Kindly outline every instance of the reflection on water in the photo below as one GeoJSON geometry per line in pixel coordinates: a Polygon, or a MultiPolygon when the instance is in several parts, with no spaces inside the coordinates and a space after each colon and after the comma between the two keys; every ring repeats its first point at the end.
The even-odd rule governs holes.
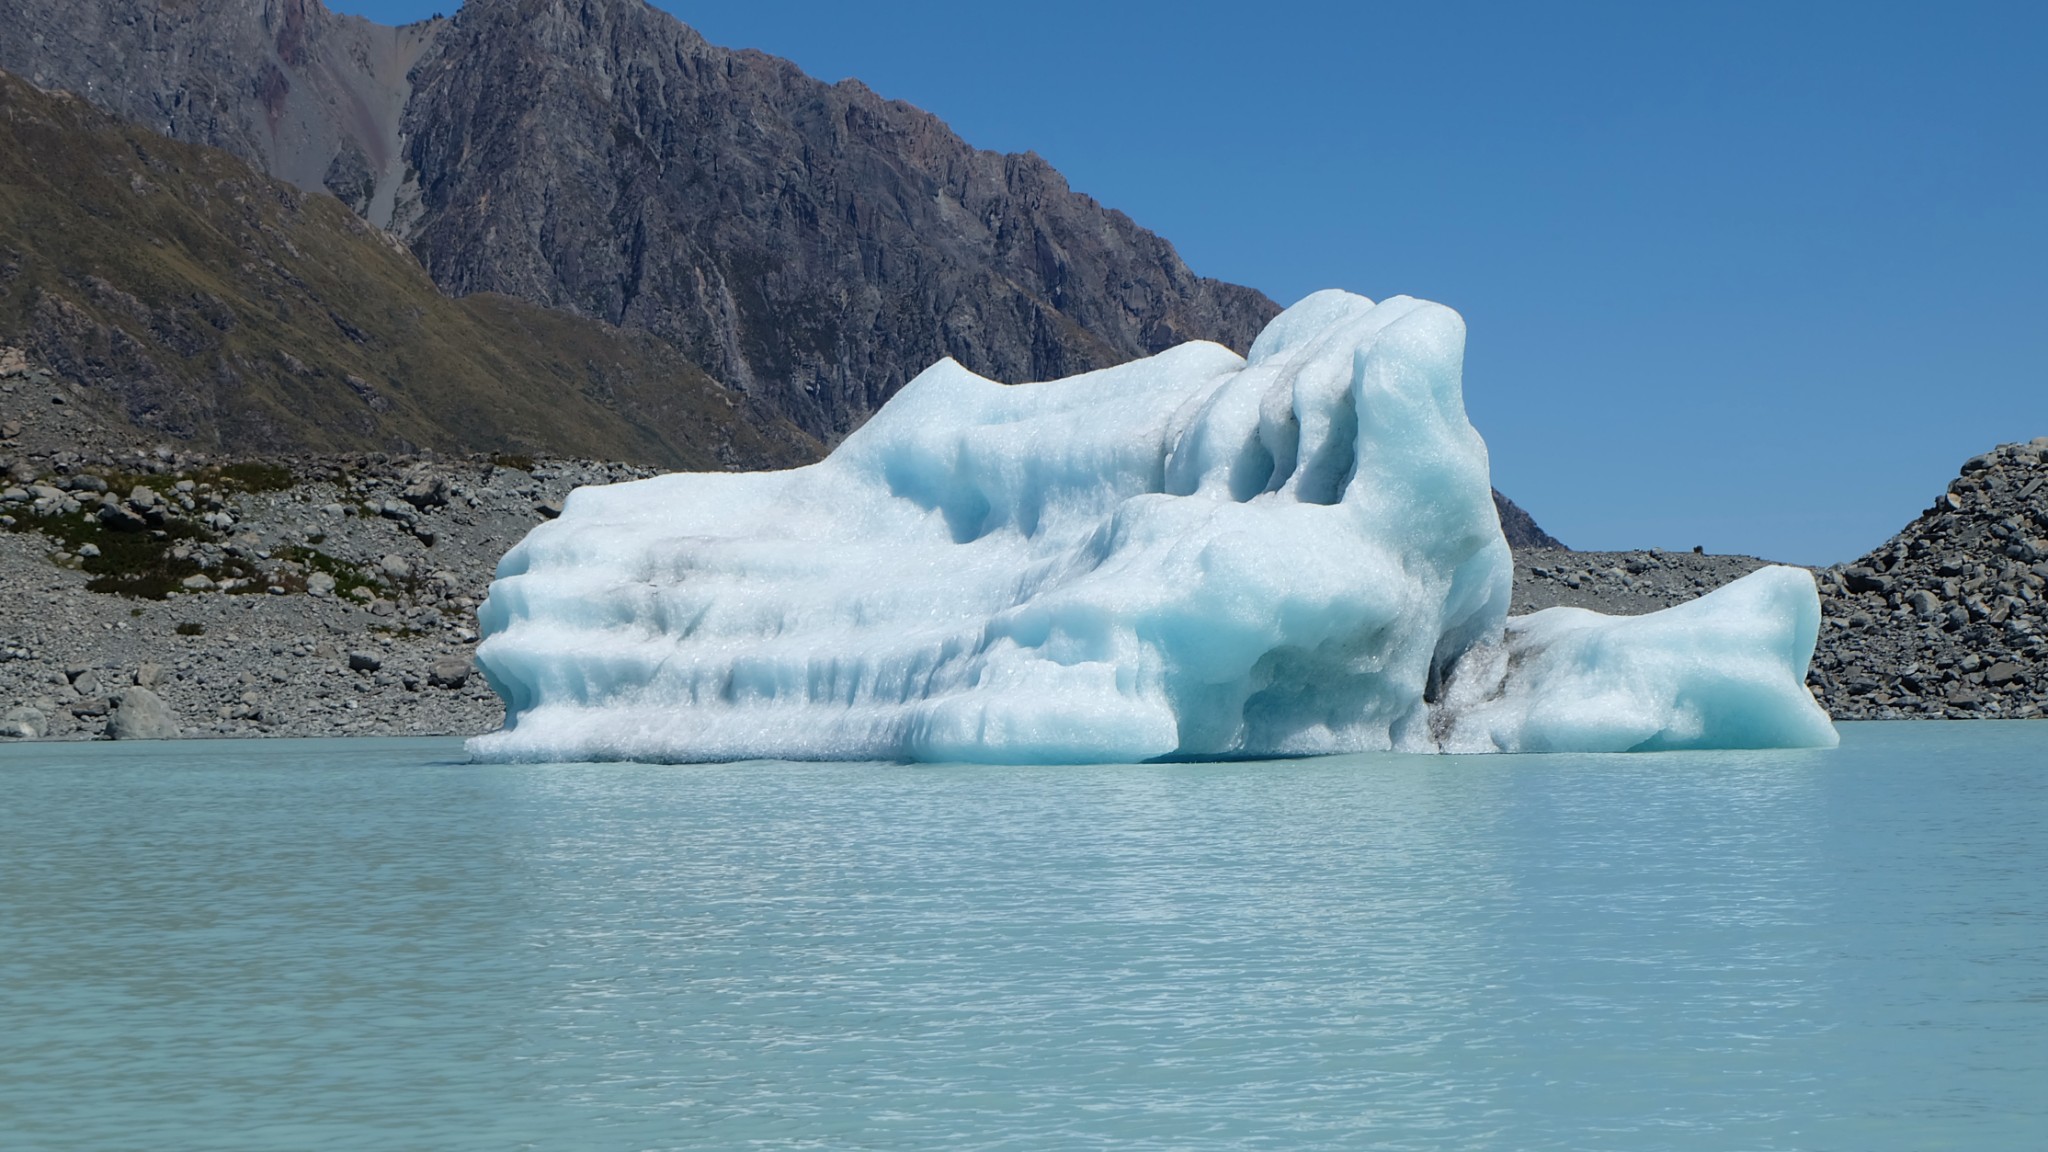
{"type": "Polygon", "coordinates": [[[1258,764],[1027,768],[872,765],[468,766],[448,741],[0,748],[0,1130],[8,1147],[347,1148],[668,1147],[1624,1149],[2024,1147],[2048,1120],[2048,988],[2038,958],[2048,939],[2048,725],[1850,725],[1839,751],[1591,757],[1354,757],[1258,764]]]}

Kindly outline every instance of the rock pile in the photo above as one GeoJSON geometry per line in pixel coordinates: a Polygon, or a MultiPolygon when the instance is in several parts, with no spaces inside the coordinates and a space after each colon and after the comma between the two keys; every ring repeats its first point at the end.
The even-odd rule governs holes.
{"type": "Polygon", "coordinates": [[[2036,717],[2048,712],[2048,523],[2048,436],[2023,444],[2008,444],[1969,460],[1941,498],[1889,542],[1853,563],[1817,573],[1823,597],[1824,628],[1809,682],[1830,713],[1841,718],[1944,717],[2036,717]]]}

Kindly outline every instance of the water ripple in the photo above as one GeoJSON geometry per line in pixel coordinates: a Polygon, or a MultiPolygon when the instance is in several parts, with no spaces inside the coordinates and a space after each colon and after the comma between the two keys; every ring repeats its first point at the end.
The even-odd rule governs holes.
{"type": "Polygon", "coordinates": [[[1838,752],[1462,758],[1355,757],[1279,763],[1046,769],[832,765],[474,767],[447,743],[419,741],[0,748],[0,1143],[10,1148],[1552,1149],[1985,1149],[2035,1147],[2048,1120],[2048,755],[2048,725],[1850,725],[1838,752]]]}

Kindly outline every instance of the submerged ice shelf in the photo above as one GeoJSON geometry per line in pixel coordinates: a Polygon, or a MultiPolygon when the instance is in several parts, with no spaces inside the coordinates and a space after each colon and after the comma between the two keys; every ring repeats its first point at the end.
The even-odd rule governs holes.
{"type": "Polygon", "coordinates": [[[507,553],[483,610],[478,663],[507,706],[506,728],[471,741],[473,755],[496,760],[824,758],[1068,762],[1291,755],[1370,750],[1515,751],[1833,745],[1836,734],[1803,685],[1820,618],[1815,588],[1804,570],[1768,568],[1693,603],[1635,619],[1560,608],[1509,621],[1511,559],[1491,503],[1486,448],[1462,409],[1463,320],[1446,307],[1398,296],[1380,303],[1333,290],[1312,295],[1272,321],[1243,359],[1219,345],[1193,342],[1132,364],[1058,381],[1005,387],[944,360],[916,378],[822,463],[780,473],[677,475],[574,492],[562,513],[507,553]]]}

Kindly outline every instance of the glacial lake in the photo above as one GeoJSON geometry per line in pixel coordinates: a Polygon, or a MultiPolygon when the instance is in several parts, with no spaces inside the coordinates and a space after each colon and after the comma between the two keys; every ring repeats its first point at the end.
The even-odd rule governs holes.
{"type": "Polygon", "coordinates": [[[452,739],[5,746],[0,763],[0,1148],[25,1149],[1199,1149],[1998,1150],[2048,1147],[2048,722],[1846,724],[1838,751],[1473,758],[1363,756],[1258,764],[1035,768],[819,764],[474,766],[452,739]]]}

